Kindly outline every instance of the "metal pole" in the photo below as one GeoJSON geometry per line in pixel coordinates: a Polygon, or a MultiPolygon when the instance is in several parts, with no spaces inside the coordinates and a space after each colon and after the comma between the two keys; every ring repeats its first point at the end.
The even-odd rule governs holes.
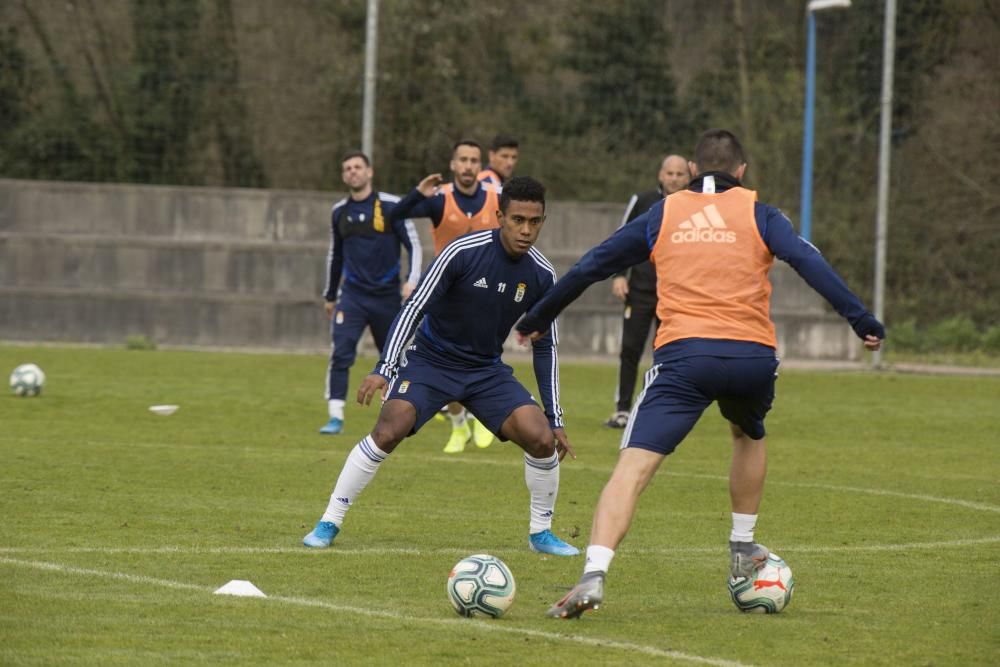
{"type": "Polygon", "coordinates": [[[377,38],[378,0],[368,0],[367,5],[366,38],[364,80],[362,131],[362,151],[373,161],[374,126],[375,114],[377,38]]]}
{"type": "MultiPolygon", "coordinates": [[[[879,159],[878,167],[874,300],[875,316],[884,323],[884,304],[887,244],[888,206],[888,196],[890,169],[892,117],[896,8],[896,0],[886,0],[884,32],[883,72],[881,92],[879,159]]],[[[881,364],[881,351],[875,351],[872,360],[873,367],[878,368],[881,364]]]]}
{"type": "Polygon", "coordinates": [[[811,240],[812,169],[813,165],[814,123],[815,81],[815,18],[813,10],[807,10],[807,53],[806,76],[806,93],[804,117],[804,132],[800,216],[800,235],[807,241],[811,240]]]}

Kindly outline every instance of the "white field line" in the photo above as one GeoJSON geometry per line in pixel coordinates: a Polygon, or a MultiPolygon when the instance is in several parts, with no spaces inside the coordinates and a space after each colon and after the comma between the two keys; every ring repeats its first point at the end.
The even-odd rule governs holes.
{"type": "MultiPolygon", "coordinates": [[[[336,547],[322,551],[300,547],[197,547],[164,546],[155,547],[0,547],[0,553],[98,554],[105,555],[125,554],[132,555],[296,555],[316,557],[328,553],[330,557],[339,556],[403,555],[416,556],[445,555],[465,555],[470,549],[448,547],[424,549],[383,547],[342,548],[336,547]]],[[[863,552],[883,552],[954,548],[1000,544],[1000,536],[980,538],[894,544],[838,545],[834,546],[812,545],[784,545],[775,551],[788,554],[863,552]]],[[[623,547],[617,553],[625,553],[690,556],[702,556],[716,558],[729,552],[724,545],[720,547],[687,547],[667,548],[623,547]]],[[[510,549],[510,545],[497,545],[484,547],[480,545],[476,549],[492,552],[503,552],[510,549]]]]}
{"type": "MultiPolygon", "coordinates": [[[[255,601],[263,600],[304,607],[318,608],[343,613],[415,624],[460,628],[466,634],[475,631],[520,635],[541,639],[564,642],[600,648],[608,648],[650,656],[719,667],[745,667],[745,663],[699,656],[674,650],[610,639],[535,630],[528,628],[508,627],[497,623],[409,616],[389,611],[344,605],[308,598],[270,595],[266,598],[251,598],[255,601]]],[[[0,557],[0,564],[4,564],[69,575],[110,579],[136,584],[157,586],[165,588],[211,594],[214,588],[183,582],[132,574],[83,568],[42,561],[13,559],[0,557]]]]}
{"type": "MultiPolygon", "coordinates": [[[[765,483],[769,485],[819,489],[821,490],[896,497],[913,500],[946,504],[975,510],[1000,513],[1000,506],[960,499],[909,493],[876,488],[854,487],[820,483],[770,480],[765,483]]],[[[446,462],[508,466],[521,465],[520,461],[504,461],[477,459],[472,457],[458,458],[436,456],[431,458],[436,462],[446,462]]],[[[728,481],[728,477],[723,475],[679,472],[664,470],[657,474],[676,477],[728,481]]],[[[603,467],[564,461],[567,469],[578,468],[603,471],[610,474],[611,469],[603,467]]]]}
{"type": "MultiPolygon", "coordinates": [[[[1000,513],[1000,506],[991,504],[961,499],[910,493],[876,488],[856,487],[819,483],[772,480],[766,483],[773,486],[785,486],[892,497],[944,504],[980,511],[1000,513]]],[[[523,467],[523,462],[520,456],[510,460],[491,460],[474,456],[462,457],[434,455],[436,456],[421,456],[419,460],[440,463],[484,465],[523,467]]],[[[87,446],[121,446],[141,448],[158,448],[207,450],[203,445],[167,443],[132,443],[93,441],[87,441],[87,446]]],[[[233,445],[226,448],[248,452],[253,450],[271,454],[278,450],[285,455],[292,452],[317,455],[326,458],[326,454],[315,450],[302,448],[280,448],[276,449],[233,445]]],[[[728,477],[723,475],[680,472],[665,470],[658,474],[674,477],[728,481],[728,477]]],[[[610,474],[611,466],[599,466],[573,461],[563,461],[569,471],[573,468],[610,474]]]]}

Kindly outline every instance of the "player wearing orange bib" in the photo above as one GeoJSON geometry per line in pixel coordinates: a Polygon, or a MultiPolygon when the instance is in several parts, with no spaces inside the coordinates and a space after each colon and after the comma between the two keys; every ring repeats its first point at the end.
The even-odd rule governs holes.
{"type": "Polygon", "coordinates": [[[637,263],[651,260],[656,269],[658,328],[652,365],[623,435],[619,459],[595,510],[584,575],[575,588],[549,610],[550,617],[573,618],[602,603],[605,577],[616,548],[629,529],[640,495],[665,457],[677,447],[712,402],[717,402],[724,418],[729,422],[733,441],[730,489],[732,516],[730,575],[734,583],[751,575],[767,559],[768,549],[752,541],[766,473],[765,418],[773,401],[777,365],[775,331],[769,316],[770,283],[767,276],[775,256],[787,262],[849,322],[868,350],[879,349],[885,329],[826,262],[816,248],[796,235],[787,217],[777,209],[757,201],[757,195],[740,183],[747,167],[741,143],[727,130],[709,130],[702,135],[690,167],[694,179],[687,190],[672,194],[585,255],[517,324],[519,334],[533,338],[548,330],[557,314],[591,284],[637,263]]]}
{"type": "MultiPolygon", "coordinates": [[[[472,140],[464,139],[454,145],[450,166],[453,176],[452,182],[442,185],[442,174],[436,173],[425,177],[390,213],[390,220],[427,217],[431,220],[436,257],[452,241],[465,234],[498,227],[499,192],[491,183],[478,181],[482,161],[480,144],[472,140]]],[[[461,453],[471,439],[481,448],[489,447],[495,436],[477,420],[470,427],[463,407],[456,402],[447,407],[454,429],[444,449],[444,453],[461,453]]]]}

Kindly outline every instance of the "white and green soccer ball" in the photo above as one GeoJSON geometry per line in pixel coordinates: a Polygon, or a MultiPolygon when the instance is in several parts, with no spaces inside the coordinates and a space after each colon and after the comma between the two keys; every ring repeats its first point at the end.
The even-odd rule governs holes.
{"type": "Polygon", "coordinates": [[[735,605],[743,612],[758,613],[777,613],[786,607],[792,597],[794,586],[794,577],[787,563],[776,554],[771,553],[763,567],[755,572],[748,578],[729,578],[728,589],[735,605]]]}
{"type": "Polygon", "coordinates": [[[447,593],[453,607],[459,615],[467,617],[479,615],[495,618],[502,616],[512,605],[516,590],[515,580],[510,570],[499,558],[484,554],[475,554],[467,557],[458,562],[452,569],[447,580],[447,593]]]}
{"type": "Polygon", "coordinates": [[[23,397],[32,397],[40,394],[45,382],[45,374],[36,364],[29,363],[20,365],[14,369],[10,377],[10,388],[15,395],[23,397]]]}

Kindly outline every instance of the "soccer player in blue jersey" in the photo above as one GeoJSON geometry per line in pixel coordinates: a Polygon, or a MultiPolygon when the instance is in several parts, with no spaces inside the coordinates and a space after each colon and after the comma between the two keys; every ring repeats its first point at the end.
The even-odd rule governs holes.
{"type": "MultiPolygon", "coordinates": [[[[459,236],[474,231],[496,228],[498,223],[499,189],[487,182],[481,182],[476,178],[480,172],[482,150],[478,142],[465,138],[454,145],[450,166],[454,181],[442,185],[442,175],[437,173],[427,176],[400,203],[393,214],[397,217],[426,217],[431,220],[436,256],[446,245],[459,236]]],[[[495,435],[477,419],[470,429],[465,410],[459,403],[451,403],[447,409],[453,425],[452,433],[444,448],[444,453],[461,453],[468,441],[472,439],[479,448],[489,447],[495,435]]]]}
{"type": "Polygon", "coordinates": [[[422,261],[421,243],[411,220],[390,215],[399,201],[397,196],[372,190],[373,171],[368,157],[362,151],[350,151],[342,157],[342,180],[351,193],[348,197],[337,202],[332,209],[330,248],[327,259],[327,278],[324,292],[326,313],[331,322],[332,345],[326,384],[329,420],[319,431],[323,434],[337,434],[342,432],[349,371],[354,362],[358,343],[366,327],[370,328],[376,345],[381,351],[390,325],[404,299],[408,297],[419,280],[422,261]],[[400,288],[400,246],[406,247],[409,260],[409,275],[400,288]]]}
{"type": "Polygon", "coordinates": [[[560,461],[568,453],[575,458],[564,430],[559,398],[555,327],[532,343],[534,368],[544,412],[501,359],[502,347],[515,322],[555,284],[554,268],[534,246],[545,219],[545,188],[534,179],[517,177],[504,188],[498,215],[499,229],[470,233],[454,241],[435,259],[393,323],[386,346],[374,372],[365,379],[358,392],[358,401],[366,406],[377,393],[385,399],[374,429],[354,447],[346,460],[322,518],[304,540],[306,547],[326,548],[340,531],[347,510],[401,441],[417,432],[447,401],[459,401],[503,440],[511,440],[524,450],[525,478],[530,497],[529,545],[532,550],[553,555],[574,556],[580,552],[553,534],[551,526],[559,484],[560,461]],[[415,331],[414,343],[406,345],[415,331]]]}
{"type": "Polygon", "coordinates": [[[767,560],[768,548],[754,542],[754,532],[766,474],[765,417],[773,402],[777,366],[775,330],[769,316],[770,285],[767,274],[776,256],[789,264],[849,322],[867,349],[878,350],[885,333],[883,327],[811,244],[798,237],[782,211],[757,201],[756,193],[740,184],[747,167],[741,143],[731,132],[717,128],[703,133],[690,166],[694,179],[687,189],[669,195],[586,254],[516,326],[521,337],[536,338],[547,331],[557,314],[592,284],[630,266],[651,260],[656,270],[658,328],[652,367],[630,416],[617,463],[595,509],[584,574],[577,585],[547,612],[554,618],[574,618],[602,603],[605,577],[617,547],[628,531],[640,496],[665,457],[674,451],[711,403],[717,401],[723,417],[729,422],[733,445],[730,485],[732,528],[729,539],[731,584],[751,575],[767,560]]]}

